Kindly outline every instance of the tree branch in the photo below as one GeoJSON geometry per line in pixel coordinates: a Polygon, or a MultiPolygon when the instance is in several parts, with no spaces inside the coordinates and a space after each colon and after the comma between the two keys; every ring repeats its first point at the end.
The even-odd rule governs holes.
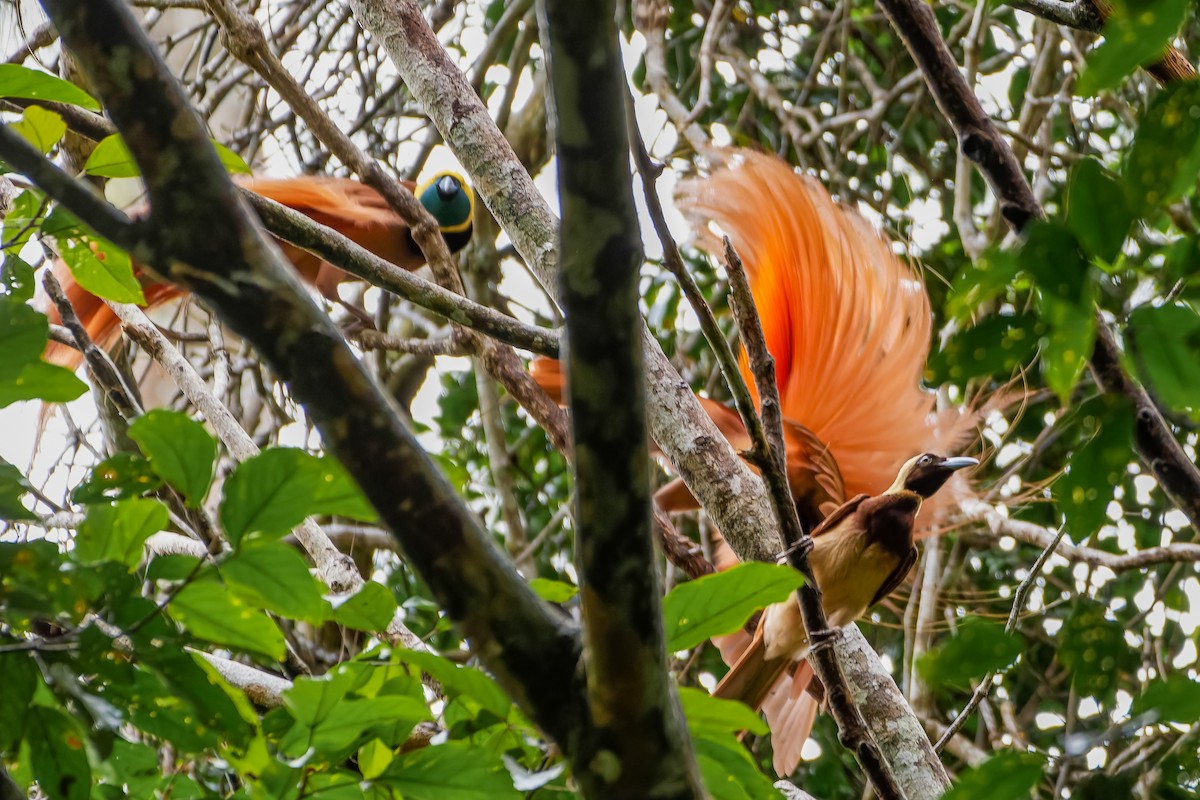
{"type": "Polygon", "coordinates": [[[589,704],[595,720],[594,738],[575,755],[574,776],[588,796],[638,798],[700,798],[705,796],[682,713],[666,667],[659,586],[651,531],[649,458],[645,420],[643,352],[638,297],[642,244],[628,171],[629,139],[623,111],[625,86],[612,4],[603,0],[539,0],[538,9],[548,47],[561,204],[561,289],[570,355],[567,366],[574,447],[577,542],[589,704]]]}
{"type": "MultiPolygon", "coordinates": [[[[1090,547],[1063,543],[1056,548],[1055,554],[1072,562],[1107,568],[1117,573],[1132,570],[1140,570],[1163,564],[1200,562],[1200,544],[1177,542],[1173,544],[1137,550],[1131,553],[1118,554],[1090,547]]],[[[961,504],[960,522],[981,522],[987,527],[990,540],[1005,536],[1045,549],[1058,533],[1054,530],[1022,520],[1012,519],[1002,514],[993,505],[977,500],[969,499],[961,504]]]]}
{"type": "Polygon", "coordinates": [[[45,5],[122,134],[147,183],[151,206],[143,239],[132,249],[169,277],[188,286],[217,310],[222,319],[259,349],[315,423],[329,449],[355,477],[433,593],[491,671],[532,718],[566,748],[588,717],[575,670],[581,650],[575,625],[531,592],[412,438],[403,421],[346,346],[326,315],[321,313],[242,203],[221,167],[201,125],[176,84],[125,7],[114,0],[45,0],[45,5]]]}
{"type": "Polygon", "coordinates": [[[315,254],[324,260],[396,295],[437,313],[452,321],[504,342],[536,353],[557,357],[559,351],[558,332],[529,325],[392,265],[334,230],[296,211],[248,190],[242,190],[242,195],[256,211],[266,228],[286,241],[315,254]]]}
{"type": "MultiPolygon", "coordinates": [[[[411,91],[438,128],[446,142],[467,171],[477,192],[545,287],[555,286],[558,255],[554,237],[558,222],[480,100],[444,50],[413,0],[350,0],[356,16],[364,28],[380,40],[411,91]]],[[[728,542],[742,560],[771,560],[778,553],[778,540],[771,534],[772,516],[760,479],[735,454],[647,329],[643,326],[647,383],[647,419],[656,442],[721,529],[728,542]]]]}
{"type": "Polygon", "coordinates": [[[731,304],[758,393],[761,422],[752,408],[742,412],[754,443],[751,456],[763,472],[790,564],[806,578],[796,594],[810,648],[808,657],[825,690],[827,702],[837,724],[841,743],[854,754],[877,794],[885,800],[906,797],[890,767],[873,739],[859,710],[864,698],[853,698],[834,646],[840,636],[839,631],[830,628],[822,603],[822,593],[808,562],[812,542],[808,531],[803,530],[787,479],[780,398],[776,380],[775,361],[768,349],[744,267],[727,236],[725,242],[726,267],[730,282],[731,304]]]}
{"type": "MultiPolygon", "coordinates": [[[[1008,143],[985,112],[966,83],[941,35],[931,8],[917,0],[878,0],[880,6],[900,35],[914,60],[920,67],[939,107],[955,130],[963,155],[975,162],[988,181],[999,202],[1003,217],[1019,234],[1030,220],[1044,215],[1008,143]]],[[[1187,515],[1193,527],[1200,529],[1200,471],[1188,458],[1146,391],[1121,371],[1116,343],[1107,322],[1098,315],[1095,348],[1089,364],[1099,384],[1106,391],[1123,394],[1134,404],[1136,417],[1135,447],[1143,463],[1151,470],[1171,502],[1187,515]]]]}

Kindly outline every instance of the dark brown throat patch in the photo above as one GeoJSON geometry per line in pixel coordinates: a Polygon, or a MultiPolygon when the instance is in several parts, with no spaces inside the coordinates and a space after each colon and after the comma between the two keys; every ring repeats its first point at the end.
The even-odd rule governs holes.
{"type": "Polygon", "coordinates": [[[864,502],[857,512],[867,533],[869,541],[881,545],[889,552],[903,559],[913,547],[913,531],[916,515],[921,503],[921,497],[913,491],[902,491],[894,494],[885,494],[870,498],[864,502]]]}

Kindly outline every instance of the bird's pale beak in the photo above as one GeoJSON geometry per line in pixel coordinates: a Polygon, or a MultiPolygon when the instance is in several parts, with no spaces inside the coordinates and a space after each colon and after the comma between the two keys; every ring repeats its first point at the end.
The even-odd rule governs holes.
{"type": "Polygon", "coordinates": [[[978,459],[967,457],[952,457],[944,460],[939,466],[946,469],[955,470],[978,465],[980,463],[978,459]]]}

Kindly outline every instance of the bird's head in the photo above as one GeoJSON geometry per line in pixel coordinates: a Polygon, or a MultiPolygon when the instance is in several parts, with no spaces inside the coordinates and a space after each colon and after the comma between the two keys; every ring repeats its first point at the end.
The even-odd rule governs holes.
{"type": "Polygon", "coordinates": [[[913,492],[926,499],[932,497],[949,479],[957,470],[979,464],[979,460],[968,457],[954,457],[948,458],[929,453],[925,453],[912,458],[902,466],[894,484],[888,491],[894,493],[903,490],[913,492]]]}
{"type": "Polygon", "coordinates": [[[462,234],[470,235],[474,208],[474,196],[472,190],[459,175],[449,172],[441,172],[417,188],[415,193],[420,202],[436,220],[443,235],[450,243],[451,235],[462,234]]]}

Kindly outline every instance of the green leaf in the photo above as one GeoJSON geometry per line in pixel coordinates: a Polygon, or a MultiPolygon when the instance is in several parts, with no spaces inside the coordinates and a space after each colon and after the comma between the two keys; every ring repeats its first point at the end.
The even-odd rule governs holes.
{"type": "Polygon", "coordinates": [[[40,361],[29,363],[15,378],[8,379],[0,378],[0,409],[17,402],[37,399],[52,403],[68,402],[77,398],[87,391],[87,386],[68,369],[40,361]]]}
{"type": "MultiPolygon", "coordinates": [[[[93,150],[84,167],[86,174],[112,178],[122,178],[137,177],[141,174],[136,163],[120,135],[113,134],[100,141],[93,150]]],[[[240,156],[214,140],[209,140],[217,152],[218,158],[230,174],[251,174],[251,170],[240,156]]]]}
{"type": "Polygon", "coordinates": [[[1139,656],[1126,644],[1124,627],[1118,621],[1105,619],[1105,605],[1082,597],[1077,603],[1058,634],[1058,655],[1061,662],[1071,673],[1072,683],[1081,696],[1108,697],[1114,691],[1121,676],[1137,668],[1139,656]]]}
{"type": "Polygon", "coordinates": [[[1041,780],[1045,766],[1045,758],[1035,753],[1013,752],[1001,752],[979,765],[960,773],[958,782],[943,796],[943,800],[1015,800],[1028,798],[1030,792],[1041,780]]]}
{"type": "Polygon", "coordinates": [[[66,132],[67,127],[61,116],[55,112],[36,106],[25,108],[21,122],[13,123],[10,127],[43,154],[48,154],[59,142],[66,132]]]}
{"type": "Polygon", "coordinates": [[[17,195],[8,213],[1,222],[0,229],[3,233],[0,242],[5,245],[4,252],[9,255],[17,255],[39,229],[39,222],[45,213],[48,203],[44,194],[35,188],[29,188],[17,195]]]}
{"type": "Polygon", "coordinates": [[[25,507],[21,500],[31,487],[28,481],[18,468],[0,457],[0,519],[11,521],[25,521],[37,519],[37,515],[25,507]]]}
{"type": "Polygon", "coordinates": [[[667,595],[663,602],[664,628],[668,651],[679,651],[691,648],[713,636],[727,634],[741,627],[755,611],[788,598],[803,582],[802,576],[789,566],[760,563],[744,563],[722,572],[701,577],[678,586],[667,595]]]}
{"type": "Polygon", "coordinates": [[[1116,395],[1102,395],[1081,408],[1079,424],[1084,427],[1084,435],[1091,437],[1073,453],[1065,473],[1050,487],[1057,509],[1064,514],[1068,528],[1074,540],[1081,541],[1093,535],[1107,520],[1107,506],[1126,471],[1132,449],[1132,427],[1135,416],[1127,403],[1116,395]]]}
{"type": "Polygon", "coordinates": [[[295,680],[292,688],[284,692],[282,697],[284,705],[295,719],[310,727],[316,725],[362,681],[362,672],[353,665],[341,664],[323,675],[314,677],[301,676],[295,680]]]}
{"type": "Polygon", "coordinates": [[[511,777],[498,757],[490,756],[476,747],[464,742],[451,742],[441,745],[424,748],[400,755],[378,780],[385,785],[401,792],[407,800],[519,800],[523,795],[514,788],[511,777]]]}
{"type": "Polygon", "coordinates": [[[376,737],[383,737],[386,744],[402,742],[417,722],[431,718],[418,682],[411,680],[393,665],[343,664],[319,678],[298,678],[292,688],[283,693],[283,702],[295,723],[282,739],[280,746],[287,753],[298,756],[315,747],[336,756],[369,732],[376,737]],[[376,701],[390,709],[387,714],[370,707],[376,701]]]}
{"type": "Polygon", "coordinates": [[[337,515],[368,522],[377,521],[378,515],[361,491],[355,481],[338,461],[331,457],[316,458],[320,472],[318,484],[313,496],[309,514],[337,515]]]}
{"type": "Polygon", "coordinates": [[[1042,371],[1048,385],[1065,405],[1091,354],[1096,330],[1094,303],[1095,287],[1088,273],[1088,265],[1078,241],[1068,229],[1057,223],[1039,222],[1031,226],[1028,238],[1020,252],[1021,268],[1034,277],[1037,283],[1036,303],[1038,312],[1047,330],[1042,342],[1042,371]]]}
{"type": "Polygon", "coordinates": [[[372,739],[358,749],[357,756],[357,761],[362,774],[362,778],[369,781],[374,779],[383,773],[393,760],[393,754],[391,750],[377,739],[372,739]]]}
{"type": "Polygon", "coordinates": [[[127,433],[138,445],[157,474],[183,494],[189,507],[197,507],[202,501],[210,485],[217,453],[216,442],[202,424],[179,412],[155,409],[134,420],[127,433]]]}
{"type": "Polygon", "coordinates": [[[361,519],[374,519],[374,514],[355,485],[341,466],[331,459],[323,459],[293,448],[271,448],[239,465],[225,483],[220,515],[221,522],[231,541],[236,545],[246,535],[258,532],[276,536],[284,534],[312,514],[340,514],[361,519]]]}
{"type": "Polygon", "coordinates": [[[1200,337],[1200,316],[1192,306],[1177,303],[1158,307],[1141,306],[1130,315],[1128,333],[1130,357],[1138,375],[1157,400],[1173,410],[1200,414],[1200,337]]]}
{"type": "Polygon", "coordinates": [[[1150,212],[1180,196],[1194,186],[1200,165],[1200,82],[1188,81],[1169,86],[1158,92],[1140,122],[1123,171],[1128,193],[1128,207],[1138,210],[1143,218],[1149,218],[1150,212]]]}
{"type": "Polygon", "coordinates": [[[1142,694],[1132,702],[1131,716],[1138,717],[1144,714],[1152,714],[1154,721],[1186,724],[1190,725],[1200,720],[1200,682],[1185,675],[1179,674],[1163,679],[1157,679],[1147,684],[1142,694]]]}
{"type": "Polygon", "coordinates": [[[29,745],[33,771],[40,787],[51,800],[88,800],[91,794],[91,772],[82,733],[71,718],[59,710],[35,705],[26,711],[28,715],[26,740],[29,745]]]}
{"type": "Polygon", "coordinates": [[[316,624],[324,622],[332,613],[328,602],[322,597],[319,583],[310,573],[303,559],[294,549],[279,542],[256,542],[248,544],[221,562],[220,573],[230,589],[257,607],[290,619],[303,620],[316,624]]]}
{"type": "Polygon", "coordinates": [[[88,479],[73,490],[71,496],[72,502],[85,504],[104,503],[143,495],[160,487],[163,483],[151,468],[148,460],[132,453],[122,452],[109,457],[93,467],[88,479]]]}
{"type": "Polygon", "coordinates": [[[36,291],[33,267],[13,252],[8,252],[0,263],[0,291],[13,298],[25,302],[33,298],[36,291]]]}
{"type": "Polygon", "coordinates": [[[565,582],[538,577],[530,581],[529,586],[540,597],[546,601],[559,604],[567,602],[578,594],[578,587],[565,582]]]}
{"type": "Polygon", "coordinates": [[[1003,625],[975,620],[970,620],[959,627],[958,634],[921,656],[917,663],[917,669],[928,682],[936,686],[948,685],[965,686],[970,680],[980,678],[990,672],[1001,670],[1010,665],[1024,650],[1024,640],[1015,634],[1005,632],[1003,625]]]}
{"type": "MultiPolygon", "coordinates": [[[[366,797],[361,777],[358,771],[344,770],[325,772],[314,772],[306,775],[301,782],[305,789],[303,797],[308,798],[319,798],[319,800],[362,800],[366,797]]],[[[380,796],[376,793],[373,800],[378,800],[380,796]]]]}
{"type": "Polygon", "coordinates": [[[1111,263],[1117,258],[1133,220],[1133,212],[1128,208],[1125,187],[1117,176],[1107,171],[1095,159],[1084,159],[1073,168],[1068,186],[1066,223],[1090,255],[1111,263]]]}
{"type": "Polygon", "coordinates": [[[17,744],[23,736],[27,725],[27,713],[37,687],[42,681],[42,677],[31,652],[0,653],[0,680],[4,688],[0,695],[0,751],[14,752],[17,744]]]}
{"type": "Polygon", "coordinates": [[[358,630],[376,632],[385,630],[395,613],[397,606],[395,596],[387,587],[372,581],[366,581],[356,593],[347,598],[335,597],[330,599],[333,606],[333,620],[339,624],[358,630]]]}
{"type": "Polygon", "coordinates": [[[283,535],[307,517],[310,503],[319,483],[318,471],[312,467],[315,457],[294,448],[270,448],[239,465],[224,483],[224,496],[219,513],[221,522],[232,543],[238,544],[245,535],[256,532],[283,535]]]}
{"type": "Polygon", "coordinates": [[[695,732],[712,731],[710,732],[738,733],[745,730],[756,735],[764,735],[769,732],[767,725],[760,715],[742,703],[713,696],[706,692],[692,687],[679,687],[679,695],[689,729],[695,732]]]}
{"type": "Polygon", "coordinates": [[[744,745],[731,733],[693,735],[693,743],[697,761],[708,796],[715,800],[756,800],[782,797],[779,792],[762,772],[744,745]]]}
{"type": "Polygon", "coordinates": [[[91,175],[112,178],[124,178],[137,177],[141,174],[130,152],[119,134],[113,134],[106,137],[95,145],[84,166],[84,172],[91,175]]]}
{"type": "Polygon", "coordinates": [[[48,319],[25,303],[10,297],[2,297],[0,301],[0,381],[7,381],[19,376],[29,364],[38,361],[48,339],[48,319]]]}
{"type": "Polygon", "coordinates": [[[99,111],[101,107],[89,94],[76,86],[56,76],[18,65],[0,64],[0,97],[19,98],[66,103],[79,106],[94,111],[99,111]]]}
{"type": "Polygon", "coordinates": [[[986,376],[1008,378],[1030,362],[1034,356],[1039,338],[1047,329],[1034,314],[1019,314],[988,317],[975,326],[959,331],[947,339],[930,357],[926,374],[927,381],[932,385],[940,385],[947,382],[964,385],[972,378],[986,376]]]}
{"type": "Polygon", "coordinates": [[[1089,53],[1086,66],[1077,83],[1077,90],[1080,96],[1089,97],[1116,85],[1140,66],[1161,56],[1182,24],[1189,0],[1114,0],[1112,12],[1106,22],[1104,30],[1104,42],[1089,53]]]}
{"type": "Polygon", "coordinates": [[[471,667],[457,665],[434,653],[404,649],[395,651],[395,658],[430,675],[441,684],[450,696],[467,696],[502,720],[507,718],[512,707],[511,700],[495,681],[479,670],[471,667]]]}
{"type": "Polygon", "coordinates": [[[93,505],[88,508],[84,522],[80,525],[75,544],[75,557],[80,563],[89,564],[110,561],[121,563],[132,570],[142,561],[144,543],[149,537],[167,526],[169,517],[166,506],[154,499],[131,498],[113,503],[93,505]]]}
{"type": "Polygon", "coordinates": [[[192,634],[207,641],[263,654],[277,660],[282,659],[286,652],[285,640],[275,623],[245,600],[214,581],[198,581],[184,587],[169,603],[170,613],[192,634]]]}
{"type": "Polygon", "coordinates": [[[73,277],[80,286],[99,297],[116,302],[142,305],[146,303],[141,284],[133,272],[132,261],[127,253],[104,239],[91,236],[73,235],[58,237],[60,255],[71,271],[73,277]]]}
{"type": "Polygon", "coordinates": [[[1022,264],[1017,254],[1012,251],[989,250],[973,265],[968,265],[953,281],[946,303],[946,313],[949,317],[962,321],[969,319],[979,307],[1008,290],[1021,270],[1022,264]]]}
{"type": "Polygon", "coordinates": [[[250,175],[252,171],[242,157],[225,146],[215,140],[209,139],[216,151],[220,161],[228,173],[233,174],[241,174],[250,175]]]}
{"type": "MultiPolygon", "coordinates": [[[[372,698],[344,699],[330,708],[311,727],[298,722],[298,730],[288,734],[289,746],[300,740],[304,741],[299,753],[311,748],[320,753],[335,754],[355,743],[373,728],[380,725],[398,726],[409,731],[419,722],[431,719],[430,711],[423,702],[408,696],[383,695],[372,698]]],[[[296,752],[295,747],[288,747],[292,752],[296,752]]]]}

